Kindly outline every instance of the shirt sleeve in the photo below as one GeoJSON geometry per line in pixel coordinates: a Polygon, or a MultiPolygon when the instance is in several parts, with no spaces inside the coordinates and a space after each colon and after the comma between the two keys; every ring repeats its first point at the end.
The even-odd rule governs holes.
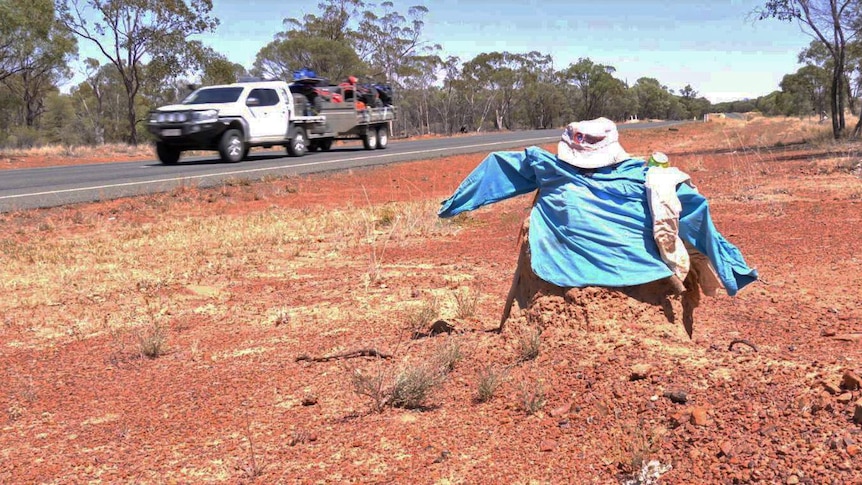
{"type": "Polygon", "coordinates": [[[538,188],[535,171],[531,163],[535,160],[531,149],[518,152],[509,151],[491,153],[465,178],[451,197],[442,202],[438,217],[449,217],[509,198],[530,192],[538,188]]]}
{"type": "Polygon", "coordinates": [[[680,222],[680,237],[708,257],[722,283],[730,296],[734,296],[738,291],[758,278],[758,272],[747,265],[739,249],[723,237],[713,224],[706,199],[694,189],[685,184],[681,184],[677,191],[682,207],[680,222]]]}

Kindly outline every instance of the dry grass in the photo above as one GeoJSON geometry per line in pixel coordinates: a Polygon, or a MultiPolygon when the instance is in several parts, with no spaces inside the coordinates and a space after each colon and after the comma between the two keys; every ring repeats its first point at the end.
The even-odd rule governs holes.
{"type": "Polygon", "coordinates": [[[109,143],[95,146],[85,145],[81,146],[67,145],[50,145],[28,148],[0,148],[0,158],[22,158],[26,157],[51,158],[107,157],[153,157],[153,147],[148,143],[133,145],[117,143],[109,143]]]}
{"type": "MultiPolygon", "coordinates": [[[[274,208],[244,215],[222,215],[179,217],[157,217],[151,222],[115,220],[110,213],[103,216],[41,222],[37,232],[7,233],[0,237],[0,292],[5,296],[0,303],[0,313],[9,315],[61,305],[65,302],[88,302],[82,313],[67,312],[50,319],[32,319],[27,323],[36,340],[49,340],[75,334],[79,340],[104,331],[90,322],[101,322],[101,315],[108,315],[107,327],[139,328],[152,319],[138,310],[139,296],[184,288],[212,292],[218,312],[225,306],[218,301],[219,291],[227,282],[269,277],[273,275],[292,277],[303,268],[313,268],[321,261],[338,261],[333,267],[361,271],[363,262],[345,254],[356,251],[377,255],[375,271],[378,280],[388,275],[379,233],[368,234],[362,225],[356,223],[366,212],[362,209],[326,211],[274,208]],[[89,226],[84,230],[66,230],[70,226],[89,226]]],[[[406,222],[386,229],[387,244],[402,245],[425,238],[454,232],[458,227],[436,217],[436,201],[397,203],[396,216],[406,222]]],[[[160,305],[159,312],[183,315],[195,309],[177,308],[184,301],[167,297],[160,305]]],[[[168,205],[187,196],[180,193],[165,196],[168,205]]]]}

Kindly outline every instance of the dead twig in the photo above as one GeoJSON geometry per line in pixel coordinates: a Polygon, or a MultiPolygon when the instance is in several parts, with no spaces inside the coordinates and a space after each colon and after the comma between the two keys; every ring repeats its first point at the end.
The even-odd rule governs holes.
{"type": "Polygon", "coordinates": [[[328,356],[318,357],[314,357],[306,355],[301,355],[296,358],[296,362],[304,361],[317,362],[325,362],[334,360],[355,358],[356,357],[374,357],[386,359],[391,358],[392,355],[381,352],[375,349],[357,349],[359,350],[348,351],[328,356]]]}
{"type": "Polygon", "coordinates": [[[735,344],[742,344],[747,346],[754,350],[752,351],[758,352],[758,348],[753,344],[749,341],[745,339],[735,339],[734,340],[733,339],[729,345],[728,350],[728,351],[732,351],[733,348],[735,344]]]}

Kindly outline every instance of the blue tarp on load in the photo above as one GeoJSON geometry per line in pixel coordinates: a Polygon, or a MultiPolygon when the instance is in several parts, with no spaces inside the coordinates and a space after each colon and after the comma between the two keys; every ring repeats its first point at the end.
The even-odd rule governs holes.
{"type": "MultiPolygon", "coordinates": [[[[531,147],[521,152],[495,152],[486,157],[461,184],[452,197],[443,202],[438,214],[447,217],[539,189],[538,201],[531,211],[529,238],[532,267],[535,274],[544,280],[562,287],[606,286],[617,287],[637,285],[671,276],[671,272],[660,256],[652,232],[652,220],[649,210],[644,182],[647,168],[642,160],[633,159],[586,173],[557,159],[556,155],[537,147],[531,147]]],[[[712,222],[706,199],[690,186],[683,184],[676,190],[682,205],[679,236],[708,257],[729,295],[735,295],[741,288],[757,279],[757,272],[747,266],[739,250],[719,233],[712,222]]]]}

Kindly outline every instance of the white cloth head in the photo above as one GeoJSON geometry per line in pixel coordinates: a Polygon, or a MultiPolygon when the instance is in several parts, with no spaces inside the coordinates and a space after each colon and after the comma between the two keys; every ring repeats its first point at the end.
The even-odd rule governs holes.
{"type": "Polygon", "coordinates": [[[630,158],[628,154],[618,142],[619,138],[617,128],[613,121],[603,117],[598,119],[570,123],[566,128],[558,145],[557,157],[561,160],[576,167],[586,169],[595,169],[615,164],[630,158]]]}

